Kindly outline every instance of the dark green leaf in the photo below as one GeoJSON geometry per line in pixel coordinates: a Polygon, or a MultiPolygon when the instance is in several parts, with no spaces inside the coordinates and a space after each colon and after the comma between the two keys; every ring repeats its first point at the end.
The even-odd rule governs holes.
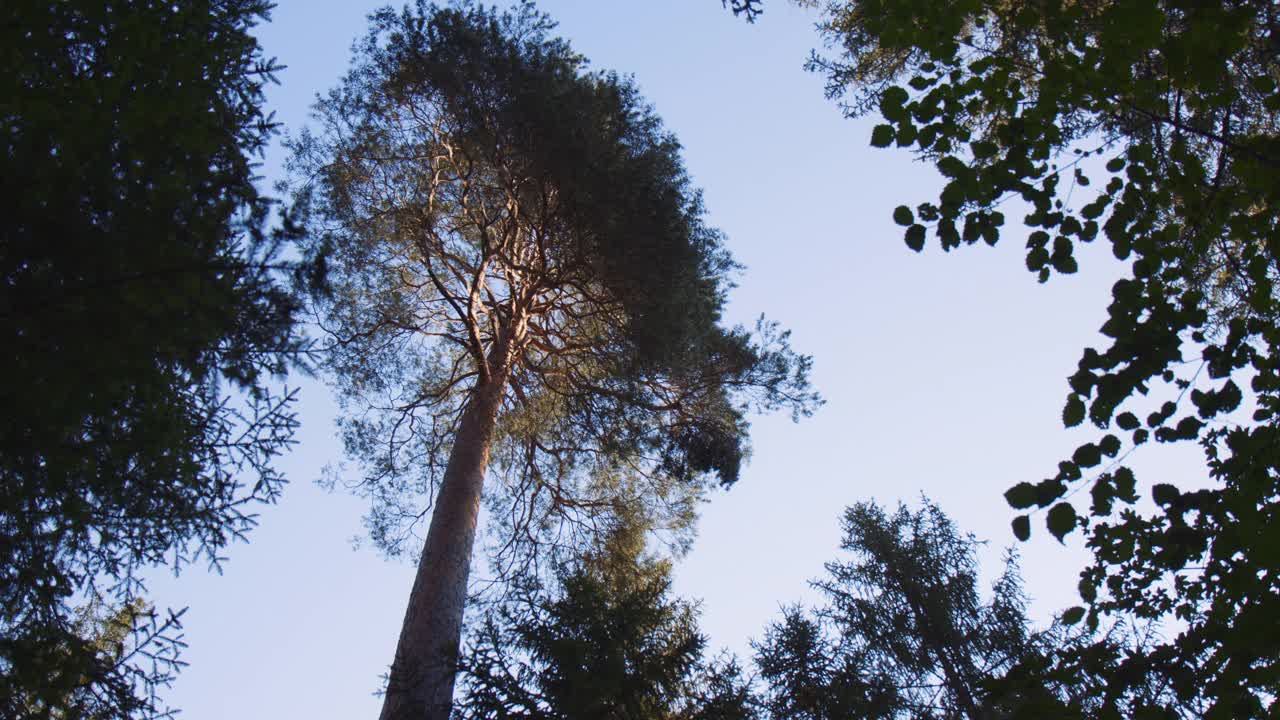
{"type": "Polygon", "coordinates": [[[885,148],[893,143],[895,136],[894,128],[890,125],[884,124],[876,126],[873,130],[871,138],[871,146],[879,148],[885,148]]]}
{"type": "Polygon", "coordinates": [[[1055,500],[1063,496],[1066,492],[1066,487],[1065,483],[1057,479],[1049,479],[1036,484],[1036,504],[1042,507],[1046,507],[1055,500]]]}
{"type": "Polygon", "coordinates": [[[1093,583],[1086,578],[1081,579],[1078,583],[1077,588],[1080,596],[1086,603],[1093,603],[1097,596],[1097,590],[1093,583]]]}
{"type": "Polygon", "coordinates": [[[1180,492],[1174,485],[1162,483],[1153,486],[1152,491],[1152,497],[1156,504],[1161,505],[1168,505],[1176,502],[1180,496],[1180,492]]]}
{"type": "Polygon", "coordinates": [[[1107,434],[1099,443],[1099,447],[1102,453],[1108,457],[1115,457],[1119,452],[1121,448],[1121,442],[1115,435],[1107,434]]]}
{"type": "Polygon", "coordinates": [[[905,241],[908,247],[917,252],[922,251],[924,247],[926,238],[926,229],[923,225],[915,224],[908,228],[905,234],[905,241]]]}
{"type": "Polygon", "coordinates": [[[1010,506],[1015,509],[1023,509],[1031,507],[1036,504],[1036,490],[1035,486],[1027,482],[1021,482],[1011,488],[1005,493],[1005,497],[1010,506]]]}
{"type": "Polygon", "coordinates": [[[1087,443],[1078,447],[1072,458],[1075,463],[1081,467],[1087,468],[1098,465],[1101,461],[1102,454],[1100,448],[1095,444],[1091,443],[1087,443]]]}
{"type": "Polygon", "coordinates": [[[1080,425],[1084,420],[1086,411],[1086,407],[1083,401],[1078,395],[1073,394],[1068,397],[1062,416],[1063,422],[1066,427],[1074,427],[1080,425]]]}
{"type": "Polygon", "coordinates": [[[1129,502],[1137,501],[1136,488],[1136,478],[1132,470],[1127,467],[1119,467],[1114,474],[1114,479],[1117,490],[1117,496],[1129,502]]]}
{"type": "Polygon", "coordinates": [[[1058,466],[1060,478],[1068,481],[1073,480],[1080,479],[1082,474],[1079,468],[1075,463],[1068,461],[1061,461],[1058,466]]]}
{"type": "Polygon", "coordinates": [[[1073,506],[1066,502],[1060,502],[1052,507],[1049,511],[1046,518],[1046,525],[1048,529],[1060,542],[1064,540],[1065,536],[1075,529],[1077,522],[1077,515],[1073,506]]]}
{"type": "Polygon", "coordinates": [[[987,141],[978,141],[971,144],[971,150],[975,158],[980,160],[992,157],[998,152],[998,146],[994,143],[987,141]]]}
{"type": "Polygon", "coordinates": [[[888,116],[890,111],[900,108],[905,104],[909,97],[907,91],[899,86],[890,86],[884,90],[881,96],[880,103],[881,112],[888,116]]]}
{"type": "Polygon", "coordinates": [[[1012,522],[1012,530],[1016,538],[1021,541],[1027,541],[1030,536],[1030,524],[1028,515],[1018,515],[1012,522]]]}

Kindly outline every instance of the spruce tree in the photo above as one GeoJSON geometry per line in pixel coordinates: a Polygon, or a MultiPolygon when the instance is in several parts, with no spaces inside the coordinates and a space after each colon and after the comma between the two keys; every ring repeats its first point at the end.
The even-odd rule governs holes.
{"type": "Polygon", "coordinates": [[[635,511],[625,512],[582,556],[558,563],[549,583],[525,573],[504,601],[489,609],[475,628],[461,664],[463,685],[458,708],[460,717],[490,720],[522,718],[537,720],[729,720],[752,717],[754,700],[736,663],[726,659],[709,660],[705,655],[706,640],[697,627],[698,609],[694,603],[671,596],[671,563],[646,552],[647,523],[635,511]]]}
{"type": "Polygon", "coordinates": [[[1153,644],[1144,624],[1116,623],[1104,632],[1094,632],[1080,624],[1080,614],[1068,613],[1043,628],[1033,627],[1015,556],[1007,553],[1001,574],[984,594],[978,580],[978,539],[962,532],[937,506],[927,501],[918,511],[900,505],[893,513],[871,502],[848,507],[843,517],[842,555],[826,565],[827,575],[813,583],[825,601],[813,608],[792,605],[755,646],[757,667],[764,686],[762,704],[770,717],[792,720],[840,720],[857,717],[890,720],[1029,720],[1046,717],[1098,719],[1138,717],[1154,708],[1164,708],[1154,717],[1197,718],[1204,707],[1180,695],[1173,680],[1148,654],[1153,644]],[[1125,677],[1126,685],[1117,691],[1112,679],[1125,677]]]}
{"type": "Polygon", "coordinates": [[[147,687],[163,679],[135,654],[123,664],[82,631],[77,605],[106,606],[132,622],[143,568],[157,564],[217,563],[225,546],[253,527],[253,504],[276,499],[284,482],[272,459],[290,445],[296,423],[290,396],[273,383],[304,350],[294,322],[298,307],[278,252],[293,239],[294,228],[269,229],[270,202],[254,186],[255,163],[274,129],[263,109],[263,90],[275,71],[249,30],[269,13],[266,0],[201,2],[12,0],[0,6],[0,333],[0,682],[0,717],[127,717],[160,711],[147,687]]]}

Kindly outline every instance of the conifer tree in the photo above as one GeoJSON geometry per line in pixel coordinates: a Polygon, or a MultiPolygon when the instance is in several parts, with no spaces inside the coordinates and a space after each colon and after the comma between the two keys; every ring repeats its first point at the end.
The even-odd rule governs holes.
{"type": "Polygon", "coordinates": [[[765,687],[762,704],[770,717],[791,720],[842,720],[847,717],[892,720],[1031,720],[1035,718],[1128,718],[1160,708],[1158,717],[1195,718],[1204,706],[1180,698],[1172,678],[1148,659],[1149,637],[1124,622],[1098,634],[1078,624],[1081,617],[1063,616],[1041,630],[1032,626],[1015,557],[1006,555],[1003,571],[985,594],[978,585],[977,539],[961,532],[937,506],[927,502],[917,512],[903,506],[891,513],[871,502],[849,507],[843,517],[842,556],[826,565],[827,575],[813,584],[826,601],[815,608],[791,606],[756,645],[756,664],[765,687]],[[1112,676],[1127,677],[1127,685],[1117,693],[1111,685],[1112,676]],[[1084,650],[1089,661],[1079,662],[1084,650]]]}
{"type": "Polygon", "coordinates": [[[463,690],[459,703],[460,717],[490,720],[525,718],[529,720],[728,720],[752,717],[753,698],[737,664],[730,660],[705,658],[705,639],[697,627],[698,609],[694,603],[671,597],[671,564],[645,552],[646,526],[634,510],[617,514],[618,519],[583,556],[558,564],[550,586],[529,574],[521,577],[507,600],[490,609],[475,629],[462,663],[463,690]]]}
{"type": "Polygon", "coordinates": [[[431,516],[387,689],[383,720],[447,717],[486,470],[495,471],[487,493],[509,554],[529,556],[540,546],[560,543],[601,518],[622,494],[662,510],[663,525],[687,528],[696,501],[713,480],[733,485],[746,452],[747,413],[754,408],[808,414],[817,400],[807,387],[808,359],[791,353],[785,333],[762,321],[757,334],[723,327],[721,314],[734,265],[681,164],[678,144],[625,77],[587,69],[586,61],[550,33],[552,24],[527,4],[505,13],[464,2],[445,8],[421,2],[403,12],[380,12],[346,79],[316,106],[322,129],[294,143],[300,196],[312,200],[315,241],[332,251],[332,294],[319,307],[332,349],[330,365],[345,407],[342,436],[366,472],[358,487],[376,500],[370,520],[373,539],[397,553],[431,502],[431,516]]]}
{"type": "Polygon", "coordinates": [[[296,424],[290,396],[273,385],[304,348],[294,322],[299,305],[289,289],[279,252],[292,239],[294,227],[269,231],[270,202],[254,185],[254,161],[270,139],[274,126],[262,109],[263,89],[276,70],[249,31],[271,8],[266,0],[199,2],[14,0],[0,5],[0,359],[0,702],[2,717],[132,717],[160,712],[147,688],[168,675],[151,673],[136,653],[122,664],[105,655],[77,622],[76,606],[86,603],[128,612],[143,591],[138,578],[146,566],[217,563],[225,546],[253,527],[253,504],[276,499],[284,482],[272,459],[290,445],[296,424]]]}

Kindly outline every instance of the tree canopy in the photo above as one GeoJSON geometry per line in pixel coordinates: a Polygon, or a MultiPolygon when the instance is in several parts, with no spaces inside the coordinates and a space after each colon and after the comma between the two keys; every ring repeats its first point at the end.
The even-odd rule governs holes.
{"type": "MultiPolygon", "coordinates": [[[[762,320],[756,333],[723,326],[721,315],[735,267],[682,163],[677,142],[626,77],[594,70],[566,42],[551,35],[553,24],[526,2],[505,13],[463,1],[444,8],[422,1],[399,12],[380,11],[345,80],[315,106],[321,130],[296,139],[293,167],[300,198],[311,202],[316,246],[331,253],[331,294],[319,300],[335,382],[346,411],[341,426],[346,448],[365,470],[356,486],[375,500],[370,522],[373,539],[393,553],[411,548],[412,529],[435,503],[401,644],[456,642],[485,470],[495,470],[487,496],[504,558],[528,563],[546,546],[576,549],[604,522],[619,496],[642,501],[663,513],[657,525],[681,535],[692,521],[696,501],[713,482],[732,486],[747,452],[747,412],[784,408],[805,415],[819,402],[808,386],[809,360],[790,351],[787,334],[762,320]]],[[[400,651],[383,716],[403,694],[396,689],[400,651]]],[[[442,714],[449,695],[441,686],[431,692],[442,714]]]]}
{"type": "Polygon", "coordinates": [[[374,32],[345,82],[316,106],[325,133],[298,141],[294,172],[311,182],[319,241],[332,249],[332,296],[321,302],[335,379],[350,411],[342,423],[347,448],[368,470],[360,486],[380,504],[371,519],[373,538],[395,553],[445,467],[461,406],[475,383],[493,374],[492,350],[505,336],[518,330],[494,453],[510,498],[519,498],[517,531],[535,530],[543,515],[585,512],[598,500],[593,486],[613,483],[617,467],[639,468],[647,482],[691,484],[710,472],[725,486],[736,482],[745,448],[744,400],[764,409],[786,406],[806,414],[816,400],[807,387],[808,360],[788,351],[786,334],[763,322],[759,345],[742,328],[724,329],[718,324],[734,265],[718,232],[705,224],[701,195],[690,186],[675,140],[625,77],[590,71],[564,41],[547,36],[553,24],[526,4],[512,15],[421,6],[417,11],[376,16],[374,32]]]}
{"type": "MultiPolygon", "coordinates": [[[[1027,266],[1041,281],[1080,270],[1075,251],[1080,243],[1105,242],[1130,272],[1112,288],[1103,349],[1084,349],[1062,415],[1067,427],[1090,422],[1101,436],[1079,447],[1047,480],[1018,483],[1005,496],[1015,509],[1041,509],[1049,532],[1060,538],[1083,529],[1095,560],[1079,582],[1091,625],[1110,612],[1175,621],[1181,630],[1155,655],[1180,677],[1180,692],[1209,702],[1207,717],[1263,717],[1271,711],[1280,681],[1280,638],[1260,619],[1277,615],[1276,525],[1280,476],[1280,291],[1280,236],[1277,232],[1280,87],[1275,45],[1279,20],[1273,3],[1250,0],[1227,2],[1064,0],[1032,3],[985,0],[909,4],[882,0],[820,0],[800,3],[820,8],[825,50],[814,53],[809,66],[827,76],[829,93],[852,115],[879,112],[871,144],[907,148],[934,163],[947,182],[937,199],[893,210],[909,248],[922,251],[931,236],[943,249],[1001,241],[1010,197],[1026,203],[1027,266]],[[1182,442],[1199,443],[1207,464],[1202,488],[1139,480],[1124,460],[1139,447],[1182,442]],[[1138,504],[1144,495],[1156,503],[1154,512],[1138,504]]],[[[1029,514],[1012,523],[1018,538],[1031,534],[1029,514]]]]}
{"type": "Polygon", "coordinates": [[[828,577],[814,583],[831,604],[817,613],[791,607],[757,645],[757,662],[770,688],[768,705],[774,717],[805,718],[882,717],[978,717],[989,702],[980,686],[983,679],[1004,674],[1028,649],[1031,641],[1019,579],[1010,561],[989,605],[980,603],[973,538],[961,536],[936,506],[928,506],[916,515],[902,506],[891,516],[874,504],[858,504],[844,513],[842,549],[852,554],[852,561],[827,563],[828,577]]]}
{"type": "Polygon", "coordinates": [[[1172,717],[1197,717],[1194,708],[1179,704],[1170,679],[1144,665],[1147,638],[1129,623],[1116,624],[1099,634],[1079,627],[1079,616],[1066,615],[1040,630],[1027,618],[1027,601],[1015,556],[1007,552],[1003,570],[986,594],[979,587],[977,550],[982,543],[962,532],[937,506],[927,501],[916,511],[901,505],[892,513],[871,502],[848,507],[843,517],[842,557],[826,564],[827,576],[813,583],[826,601],[816,608],[789,607],[755,645],[757,669],[765,687],[761,703],[768,717],[801,720],[833,720],[856,717],[912,720],[1058,717],[1103,718],[1137,717],[1156,706],[1177,711],[1172,717]],[[1123,693],[1108,692],[1110,677],[1128,674],[1135,680],[1123,693]],[[1085,649],[1090,662],[1078,662],[1085,649]]]}
{"type": "Polygon", "coordinates": [[[270,203],[255,188],[253,159],[264,147],[274,127],[261,110],[262,90],[275,71],[248,30],[267,15],[269,2],[250,0],[185,3],[139,2],[43,2],[16,0],[0,8],[0,198],[6,218],[0,233],[0,370],[4,378],[0,441],[0,713],[6,717],[62,717],[59,698],[78,697],[77,717],[111,717],[158,711],[137,681],[158,676],[130,672],[80,632],[72,606],[102,601],[122,612],[137,598],[139,568],[158,563],[216,562],[221,548],[253,526],[250,503],[275,499],[283,482],[270,460],[289,444],[295,425],[290,396],[271,389],[302,345],[293,328],[297,304],[283,279],[277,252],[293,230],[267,231],[270,203]]]}
{"type": "Polygon", "coordinates": [[[739,667],[732,661],[705,657],[706,640],[697,627],[698,607],[689,601],[671,597],[671,564],[645,552],[646,526],[635,514],[623,511],[620,521],[600,536],[600,543],[578,558],[558,563],[549,588],[543,579],[525,574],[505,601],[489,609],[476,626],[461,664],[463,687],[458,706],[462,717],[492,719],[509,718],[583,720],[729,720],[751,718],[752,697],[739,667]]]}

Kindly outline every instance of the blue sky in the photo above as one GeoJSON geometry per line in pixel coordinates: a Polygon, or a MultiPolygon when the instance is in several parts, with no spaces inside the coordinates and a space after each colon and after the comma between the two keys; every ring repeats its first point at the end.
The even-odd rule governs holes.
{"type": "MultiPolygon", "coordinates": [[[[948,254],[931,245],[919,256],[906,248],[890,218],[893,206],[929,200],[940,185],[933,170],[901,150],[875,150],[868,145],[872,119],[848,120],[823,95],[823,78],[802,71],[803,60],[817,43],[812,13],[775,0],[755,26],[734,18],[715,0],[546,0],[540,6],[560,22],[560,33],[597,66],[630,73],[680,140],[693,178],[704,189],[711,222],[728,234],[728,246],[746,268],[731,299],[730,320],[750,324],[761,311],[793,330],[793,345],[815,357],[814,383],[828,401],[817,415],[796,425],[783,416],[753,420],[753,456],[739,484],[706,504],[695,549],[677,568],[677,592],[702,601],[703,627],[715,645],[743,652],[782,605],[813,597],[806,584],[836,552],[840,509],[859,500],[916,502],[922,493],[934,499],[966,530],[992,541],[983,560],[992,571],[1012,537],[1002,491],[1020,480],[1040,480],[1087,435],[1061,430],[1060,411],[1081,347],[1096,345],[1110,286],[1122,269],[1102,246],[1082,249],[1081,274],[1042,286],[1023,267],[1023,239],[1015,221],[998,248],[972,247],[948,254]]],[[[414,568],[352,543],[361,533],[362,501],[314,487],[323,466],[341,461],[329,395],[322,383],[303,382],[303,426],[296,449],[282,464],[293,481],[280,505],[265,509],[249,543],[231,547],[223,576],[188,571],[180,578],[158,577],[151,585],[161,605],[187,606],[188,667],[167,697],[187,718],[375,717],[379,702],[372,696],[392,654],[414,568]]],[[[288,66],[267,97],[278,118],[290,131],[303,127],[312,97],[332,86],[347,66],[350,43],[366,29],[365,15],[381,3],[356,1],[283,0],[259,35],[269,53],[288,66]]],[[[1039,619],[1074,603],[1074,585],[1085,554],[1049,539],[1037,517],[1033,542],[1022,546],[1024,576],[1039,619]]],[[[1131,458],[1150,481],[1184,480],[1203,465],[1193,449],[1144,451],[1131,458]]],[[[267,180],[277,177],[282,154],[277,148],[262,168],[267,180]]]]}

